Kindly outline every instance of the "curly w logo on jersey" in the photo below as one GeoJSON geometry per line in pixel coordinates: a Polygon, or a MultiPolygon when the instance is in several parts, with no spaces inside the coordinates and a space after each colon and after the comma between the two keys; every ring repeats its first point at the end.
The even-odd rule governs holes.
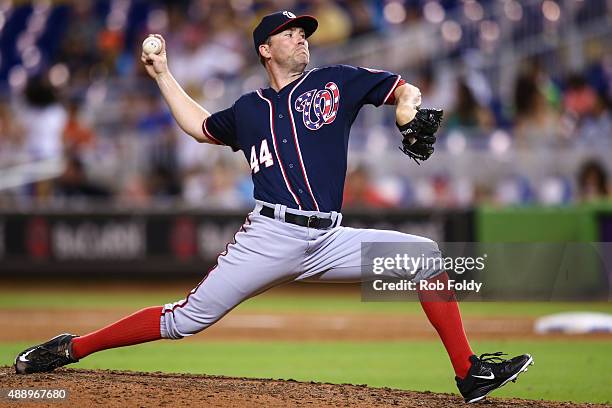
{"type": "Polygon", "coordinates": [[[335,120],[338,110],[340,96],[338,86],[333,82],[328,82],[323,90],[317,90],[315,89],[305,92],[298,97],[295,103],[295,110],[303,113],[303,122],[306,127],[311,130],[317,130],[326,124],[330,124],[335,120]]]}

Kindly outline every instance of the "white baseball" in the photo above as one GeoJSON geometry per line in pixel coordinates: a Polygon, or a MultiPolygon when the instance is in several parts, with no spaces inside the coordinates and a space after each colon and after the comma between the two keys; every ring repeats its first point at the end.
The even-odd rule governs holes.
{"type": "Polygon", "coordinates": [[[148,36],[144,41],[142,45],[143,52],[146,54],[158,54],[161,52],[162,46],[161,40],[159,38],[152,36],[148,36]]]}

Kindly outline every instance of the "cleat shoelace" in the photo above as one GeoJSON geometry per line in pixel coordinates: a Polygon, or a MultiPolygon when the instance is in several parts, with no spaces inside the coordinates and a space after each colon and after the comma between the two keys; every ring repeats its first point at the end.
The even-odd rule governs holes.
{"type": "Polygon", "coordinates": [[[502,363],[508,361],[507,359],[504,359],[500,357],[508,354],[501,352],[495,352],[493,353],[487,353],[481,354],[479,358],[482,362],[493,363],[502,363]]]}

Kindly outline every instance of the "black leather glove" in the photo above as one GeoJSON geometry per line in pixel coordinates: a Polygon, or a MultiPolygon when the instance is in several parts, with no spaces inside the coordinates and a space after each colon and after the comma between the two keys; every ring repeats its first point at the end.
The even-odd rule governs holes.
{"type": "Polygon", "coordinates": [[[402,144],[400,150],[414,160],[417,164],[428,159],[434,152],[434,144],[436,140],[435,134],[439,127],[443,116],[443,111],[438,109],[425,109],[417,108],[417,114],[413,120],[402,126],[396,124],[403,137],[402,144]]]}

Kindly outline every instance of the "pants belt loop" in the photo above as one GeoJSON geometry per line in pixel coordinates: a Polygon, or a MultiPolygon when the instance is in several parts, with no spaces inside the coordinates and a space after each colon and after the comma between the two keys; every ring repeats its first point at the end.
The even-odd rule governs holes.
{"type": "Polygon", "coordinates": [[[335,213],[337,214],[335,222],[334,227],[339,227],[341,225],[342,217],[342,213],[335,213]]]}
{"type": "Polygon", "coordinates": [[[285,217],[287,206],[283,205],[280,205],[279,210],[279,220],[285,222],[285,217]]]}
{"type": "Polygon", "coordinates": [[[280,218],[280,206],[279,204],[275,204],[273,208],[274,208],[274,219],[279,220],[280,218]]]}
{"type": "Polygon", "coordinates": [[[253,212],[258,215],[263,207],[263,204],[257,201],[253,212]]]}

